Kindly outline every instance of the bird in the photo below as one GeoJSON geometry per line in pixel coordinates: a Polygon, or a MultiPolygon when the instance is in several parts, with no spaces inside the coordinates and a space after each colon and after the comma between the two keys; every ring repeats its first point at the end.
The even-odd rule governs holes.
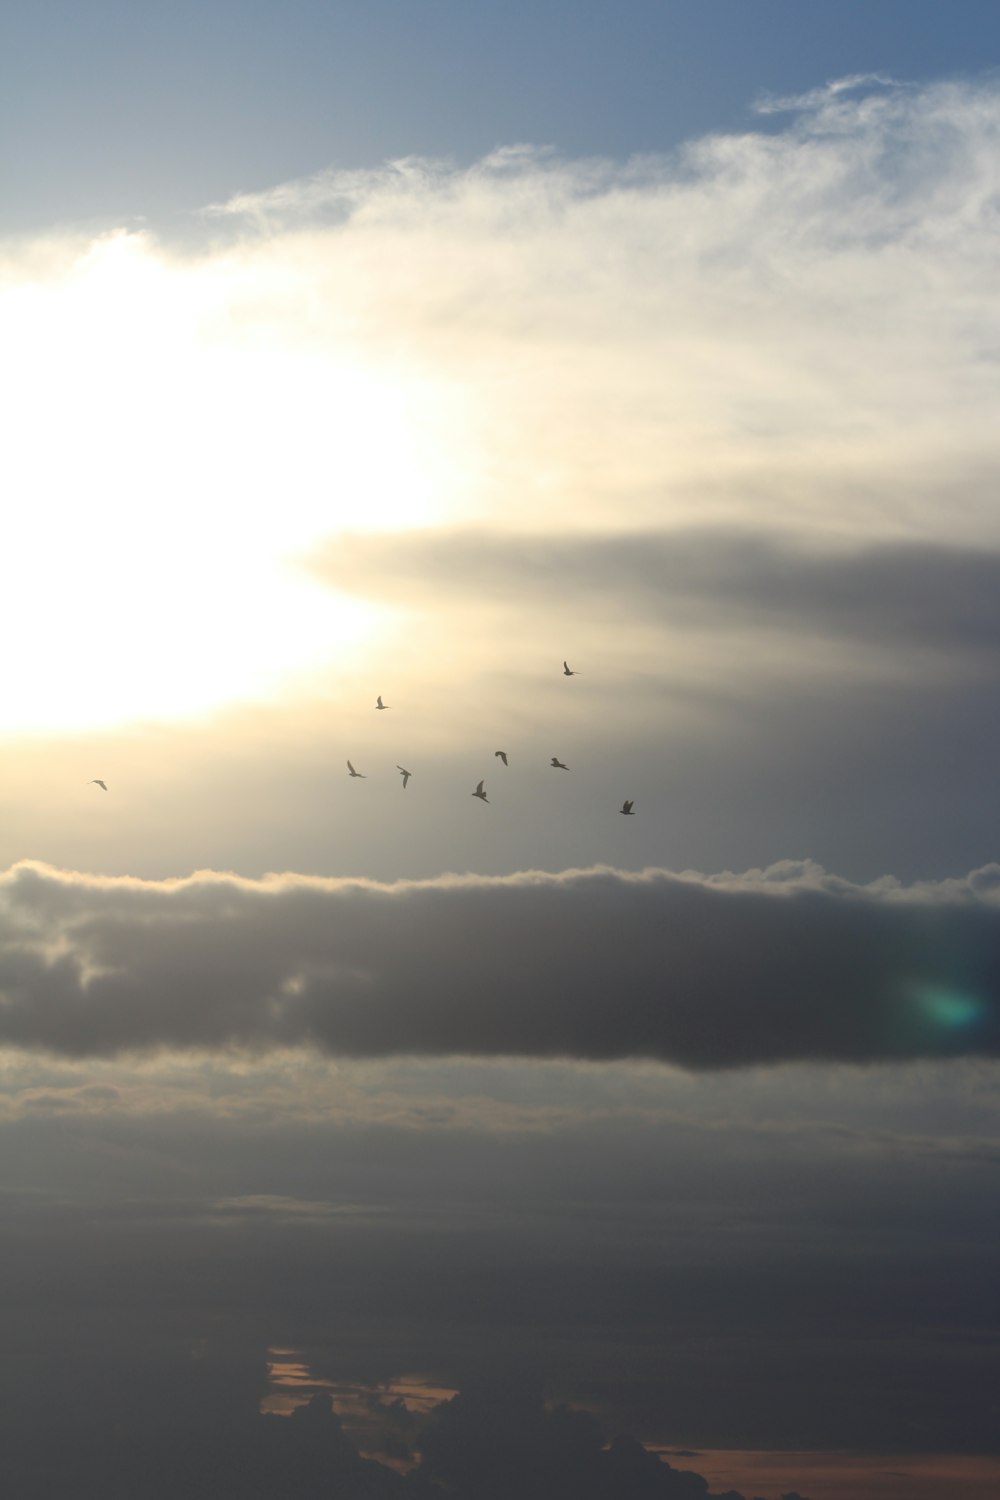
{"type": "Polygon", "coordinates": [[[385,705],[382,700],[381,695],[377,696],[376,707],[377,710],[383,710],[389,707],[389,705],[385,705]]]}
{"type": "Polygon", "coordinates": [[[634,815],[633,810],[633,800],[625,800],[621,809],[620,810],[620,814],[629,816],[634,815]]]}
{"type": "Polygon", "coordinates": [[[550,764],[552,768],[569,769],[569,768],[566,764],[561,762],[555,755],[551,759],[550,764]]]}
{"type": "Polygon", "coordinates": [[[96,784],[106,792],[108,789],[105,782],[102,779],[94,778],[87,784],[96,784]]]}
{"type": "Polygon", "coordinates": [[[576,671],[569,668],[567,661],[564,660],[563,667],[563,675],[567,676],[578,675],[576,671]]]}
{"type": "Polygon", "coordinates": [[[500,758],[505,768],[508,764],[508,758],[506,752],[499,750],[494,751],[495,757],[500,758]]]}
{"type": "Polygon", "coordinates": [[[350,776],[353,778],[368,779],[363,774],[356,771],[350,760],[346,762],[350,776]]]}
{"type": "Polygon", "coordinates": [[[407,782],[412,774],[410,771],[397,764],[397,768],[400,772],[403,779],[402,785],[404,790],[406,789],[407,782]]]}
{"type": "Polygon", "coordinates": [[[489,800],[486,795],[484,789],[484,780],[480,780],[477,785],[476,790],[471,795],[485,802],[489,800]]]}

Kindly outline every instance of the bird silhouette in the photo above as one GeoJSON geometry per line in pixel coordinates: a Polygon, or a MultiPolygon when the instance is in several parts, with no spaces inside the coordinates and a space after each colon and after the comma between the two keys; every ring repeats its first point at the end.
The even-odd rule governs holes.
{"type": "Polygon", "coordinates": [[[357,772],[349,759],[346,763],[348,768],[349,774],[352,778],[367,779],[367,777],[361,773],[357,772]]]}
{"type": "Polygon", "coordinates": [[[629,816],[634,815],[633,810],[633,800],[625,800],[621,809],[620,810],[620,814],[629,816]]]}
{"type": "Polygon", "coordinates": [[[551,759],[550,764],[552,768],[569,769],[569,768],[566,764],[561,762],[555,755],[551,759]]]}
{"type": "Polygon", "coordinates": [[[494,751],[495,757],[500,758],[505,768],[508,764],[508,758],[506,752],[500,750],[494,751]]]}
{"type": "Polygon", "coordinates": [[[567,676],[578,675],[576,671],[569,668],[567,663],[564,659],[563,668],[563,675],[567,676]]]}
{"type": "Polygon", "coordinates": [[[484,780],[480,780],[477,785],[476,790],[471,795],[485,802],[489,800],[486,795],[484,789],[484,780]]]}
{"type": "Polygon", "coordinates": [[[404,791],[406,788],[407,782],[412,774],[410,771],[397,764],[397,768],[400,772],[403,779],[402,783],[404,791]]]}
{"type": "Polygon", "coordinates": [[[94,778],[87,784],[96,784],[106,792],[108,789],[105,782],[102,779],[94,778]]]}
{"type": "Polygon", "coordinates": [[[376,703],[376,710],[383,710],[390,707],[389,705],[385,705],[382,700],[381,695],[378,695],[376,703]]]}

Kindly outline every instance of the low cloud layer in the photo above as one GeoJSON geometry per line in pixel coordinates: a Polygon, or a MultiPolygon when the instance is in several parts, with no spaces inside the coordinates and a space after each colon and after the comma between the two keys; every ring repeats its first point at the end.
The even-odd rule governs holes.
{"type": "Polygon", "coordinates": [[[678,875],[654,869],[635,876],[609,869],[495,878],[455,877],[390,886],[285,876],[255,882],[213,873],[162,883],[90,878],[31,864],[16,867],[2,880],[3,939],[0,948],[0,1040],[12,1046],[77,1056],[153,1050],[300,1047],[349,1056],[448,1055],[657,1059],[697,1070],[806,1059],[864,1061],[1000,1053],[1000,869],[992,865],[961,880],[904,889],[891,879],[862,888],[826,875],[814,865],[788,863],[741,876],[678,875]]]}

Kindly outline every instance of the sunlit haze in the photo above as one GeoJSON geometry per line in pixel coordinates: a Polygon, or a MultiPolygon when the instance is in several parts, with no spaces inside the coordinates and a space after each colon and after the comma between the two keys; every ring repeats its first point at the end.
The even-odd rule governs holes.
{"type": "Polygon", "coordinates": [[[0,400],[3,406],[0,741],[0,1269],[11,1294],[0,1395],[4,1479],[25,1500],[565,1500],[985,1500],[998,1492],[995,1168],[1000,1150],[1000,591],[999,14],[994,6],[669,0],[469,7],[178,0],[170,9],[17,1],[0,45],[0,400]]]}

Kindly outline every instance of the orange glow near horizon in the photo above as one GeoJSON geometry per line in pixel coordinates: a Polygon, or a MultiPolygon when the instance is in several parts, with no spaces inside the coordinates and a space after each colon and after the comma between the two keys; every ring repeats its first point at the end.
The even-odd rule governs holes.
{"type": "Polygon", "coordinates": [[[271,1349],[268,1367],[271,1389],[258,1405],[261,1414],[287,1418],[319,1392],[328,1392],[335,1412],[349,1437],[356,1443],[360,1454],[403,1473],[414,1467],[415,1460],[406,1461],[386,1451],[387,1428],[379,1418],[378,1405],[401,1401],[409,1412],[423,1414],[457,1394],[454,1388],[444,1386],[418,1374],[404,1374],[380,1386],[314,1377],[305,1361],[292,1349],[271,1349]]]}
{"type": "MultiPolygon", "coordinates": [[[[940,1500],[945,1492],[950,1500],[992,1500],[1000,1490],[1000,1459],[988,1456],[941,1454],[866,1454],[838,1451],[723,1450],[703,1449],[687,1451],[649,1442],[645,1444],[677,1470],[698,1472],[716,1489],[733,1488],[747,1494],[774,1493],[800,1488],[812,1500],[940,1500]]],[[[327,1391],[346,1432],[357,1443],[361,1454],[404,1472],[414,1465],[390,1458],[381,1446],[377,1407],[373,1409],[372,1396],[386,1403],[401,1400],[408,1411],[422,1414],[457,1395],[457,1390],[416,1374],[404,1375],[378,1386],[316,1377],[296,1350],[272,1348],[269,1369],[271,1391],[260,1403],[261,1412],[288,1418],[316,1392],[327,1391]]]]}
{"type": "Polygon", "coordinates": [[[734,1488],[746,1494],[767,1492],[777,1494],[794,1487],[814,1500],[943,1500],[993,1500],[1000,1491],[1000,1459],[988,1456],[941,1454],[867,1454],[833,1451],[701,1450],[684,1457],[661,1445],[649,1445],[678,1470],[693,1470],[708,1479],[713,1489],[734,1488]]]}

